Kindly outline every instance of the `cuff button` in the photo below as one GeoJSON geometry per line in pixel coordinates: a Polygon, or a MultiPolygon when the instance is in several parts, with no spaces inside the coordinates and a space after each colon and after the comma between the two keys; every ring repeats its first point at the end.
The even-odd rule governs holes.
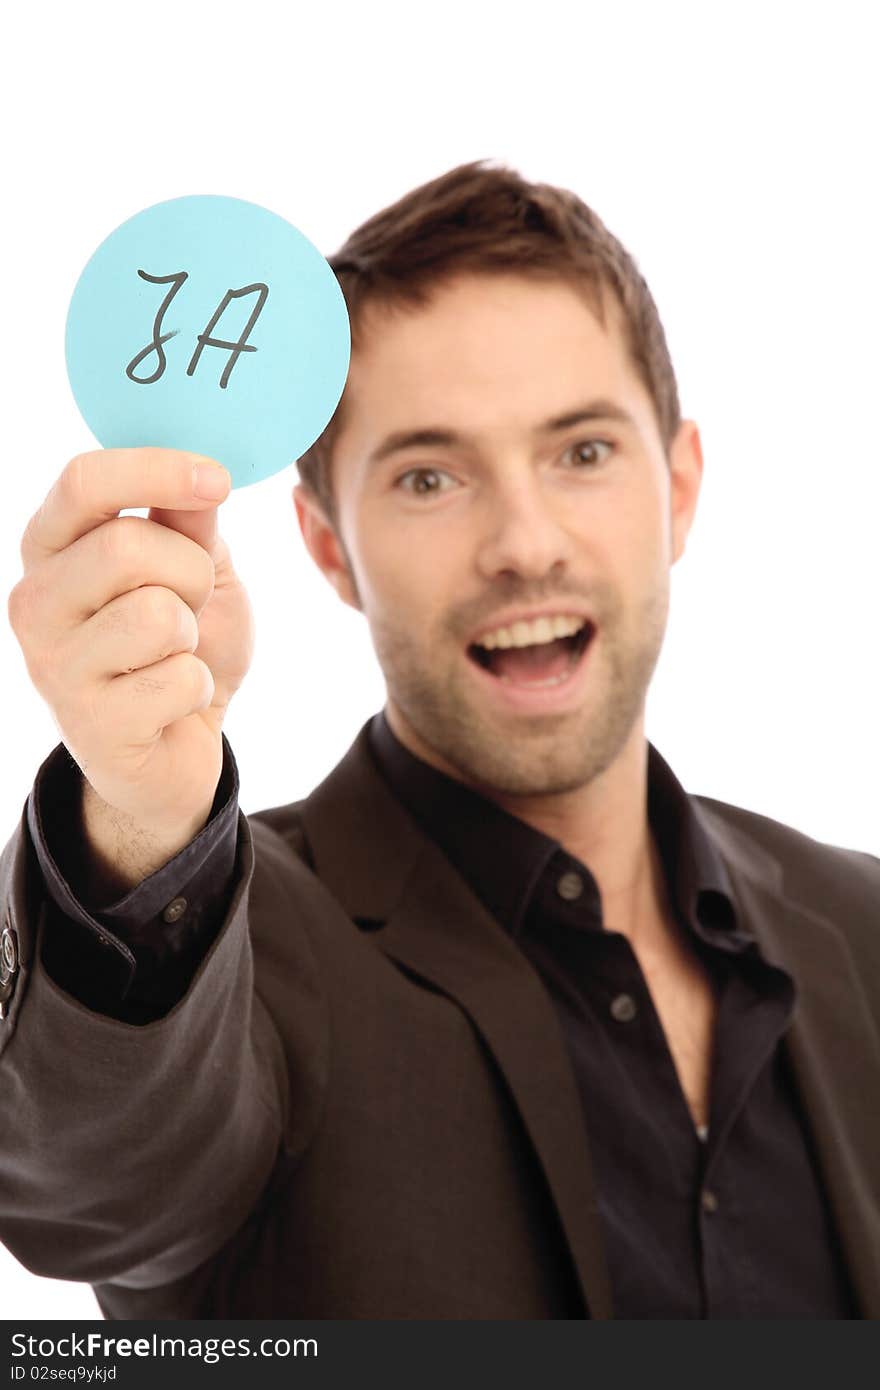
{"type": "Polygon", "coordinates": [[[17,934],[13,928],[6,926],[0,936],[0,970],[7,980],[17,971],[19,962],[17,934]]]}

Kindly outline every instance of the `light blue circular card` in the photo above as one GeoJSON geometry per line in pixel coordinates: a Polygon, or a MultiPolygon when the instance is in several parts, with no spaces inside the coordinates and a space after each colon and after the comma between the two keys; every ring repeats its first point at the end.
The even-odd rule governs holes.
{"type": "Polygon", "coordinates": [[[350,362],[350,327],[345,301],[335,275],[317,248],[289,222],[256,204],[221,196],[196,194],[153,205],[123,223],[97,248],[74,289],[66,326],[66,361],[72,391],[84,419],[104,447],[164,446],[211,456],[230,470],[234,486],[246,486],[279,472],[303,454],[327,426],[342,394],[350,362]]]}

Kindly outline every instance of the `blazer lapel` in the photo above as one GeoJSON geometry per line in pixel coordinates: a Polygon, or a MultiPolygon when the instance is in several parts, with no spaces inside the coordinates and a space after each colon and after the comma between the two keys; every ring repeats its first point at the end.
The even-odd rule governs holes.
{"type": "Polygon", "coordinates": [[[809,909],[787,890],[785,870],[779,861],[722,819],[720,814],[701,805],[696,809],[725,860],[738,902],[768,961],[790,972],[797,986],[796,1010],[784,1042],[816,1148],[818,1162],[856,1296],[867,1318],[880,1318],[880,1115],[876,1101],[880,1094],[880,1040],[843,933],[829,919],[809,909]]]}
{"type": "Polygon", "coordinates": [[[543,1168],[591,1319],[612,1318],[611,1296],[581,1103],[556,1013],[537,973],[438,850],[421,832],[386,786],[371,760],[365,726],[342,761],[302,805],[303,822],[318,874],[352,918],[385,924],[374,939],[379,950],[455,1000],[468,1014],[498,1065],[543,1168]]]}

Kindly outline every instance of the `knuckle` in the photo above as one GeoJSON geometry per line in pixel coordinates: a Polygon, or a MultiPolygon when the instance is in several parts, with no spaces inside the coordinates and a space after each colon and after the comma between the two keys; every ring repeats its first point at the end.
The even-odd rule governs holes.
{"type": "Polygon", "coordinates": [[[26,525],[20,541],[19,551],[22,567],[27,573],[32,563],[32,558],[40,554],[42,549],[38,541],[38,532],[44,513],[45,501],[30,518],[26,525]]]}
{"type": "Polygon", "coordinates": [[[18,633],[18,627],[22,622],[26,608],[26,603],[22,581],[19,581],[9,593],[7,601],[7,614],[9,623],[14,632],[18,633]]]}
{"type": "Polygon", "coordinates": [[[19,642],[23,642],[36,626],[37,588],[32,578],[25,577],[19,581],[10,592],[7,603],[7,611],[10,625],[19,642]]]}
{"type": "Polygon", "coordinates": [[[199,645],[200,637],[198,622],[192,609],[186,604],[181,601],[178,613],[178,624],[176,636],[178,640],[184,642],[191,652],[199,645]]]}
{"type": "Polygon", "coordinates": [[[161,586],[149,585],[138,590],[142,622],[144,626],[163,635],[175,632],[179,625],[181,601],[174,592],[161,586]]]}
{"type": "Polygon", "coordinates": [[[188,661],[190,665],[193,694],[197,697],[201,696],[207,688],[213,689],[213,675],[208,665],[198,657],[188,654],[188,661]]]}
{"type": "Polygon", "coordinates": [[[77,501],[86,496],[94,474],[95,453],[90,452],[76,454],[66,465],[58,479],[57,485],[60,492],[65,496],[77,501]]]}
{"type": "Polygon", "coordinates": [[[98,528],[101,544],[104,549],[106,558],[114,565],[128,567],[136,563],[143,551],[143,536],[140,518],[132,516],[121,516],[108,521],[98,528]]]}

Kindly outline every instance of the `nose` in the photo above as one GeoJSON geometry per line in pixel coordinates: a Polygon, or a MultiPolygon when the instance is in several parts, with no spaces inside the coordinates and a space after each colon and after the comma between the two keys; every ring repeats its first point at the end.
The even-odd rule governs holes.
{"type": "Polygon", "coordinates": [[[554,571],[564,571],[569,560],[571,540],[558,509],[564,503],[558,496],[552,501],[543,493],[537,478],[519,476],[506,479],[493,489],[486,503],[487,517],[477,555],[477,565],[482,577],[488,580],[505,573],[531,579],[540,579],[554,571]]]}

